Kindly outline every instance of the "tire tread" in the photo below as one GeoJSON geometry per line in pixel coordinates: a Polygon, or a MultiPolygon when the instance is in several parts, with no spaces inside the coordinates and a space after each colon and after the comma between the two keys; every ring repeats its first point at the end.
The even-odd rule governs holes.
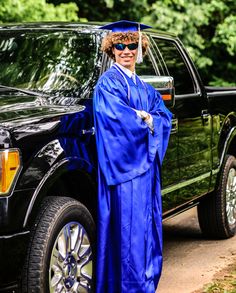
{"type": "MultiPolygon", "coordinates": [[[[90,215],[90,214],[86,207],[79,202],[71,198],[65,197],[59,197],[54,196],[50,197],[46,197],[43,201],[40,207],[39,212],[32,227],[30,240],[26,260],[23,269],[22,288],[22,292],[33,293],[40,292],[47,293],[42,291],[45,281],[42,277],[41,271],[45,263],[44,256],[46,244],[52,232],[53,227],[59,216],[67,209],[71,206],[77,207],[79,211],[85,212],[84,214],[90,215]]],[[[88,226],[94,227],[94,223],[92,217],[90,216],[86,218],[88,226]]]]}
{"type": "Polygon", "coordinates": [[[235,157],[231,155],[227,155],[223,164],[219,181],[218,186],[213,194],[208,196],[208,197],[203,199],[198,206],[198,218],[200,227],[203,234],[208,237],[214,238],[225,239],[233,236],[236,233],[230,229],[228,224],[225,206],[225,186],[227,182],[228,173],[230,166],[235,165],[236,167],[236,161],[235,157]]]}

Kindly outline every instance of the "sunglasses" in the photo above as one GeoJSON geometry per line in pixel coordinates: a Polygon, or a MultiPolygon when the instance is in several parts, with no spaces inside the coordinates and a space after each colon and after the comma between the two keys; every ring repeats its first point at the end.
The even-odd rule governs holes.
{"type": "Polygon", "coordinates": [[[118,44],[114,44],[114,46],[117,50],[121,51],[125,50],[126,46],[129,50],[134,50],[138,48],[138,43],[132,43],[125,45],[127,44],[120,43],[116,43],[118,44]]]}

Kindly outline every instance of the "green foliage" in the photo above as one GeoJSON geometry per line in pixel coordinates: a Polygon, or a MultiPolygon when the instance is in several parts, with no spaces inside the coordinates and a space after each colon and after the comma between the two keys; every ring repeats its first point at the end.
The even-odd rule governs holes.
{"type": "Polygon", "coordinates": [[[200,0],[156,0],[151,6],[147,14],[142,19],[143,22],[153,25],[155,28],[174,33],[181,39],[197,66],[201,71],[205,83],[219,85],[235,85],[236,67],[234,69],[232,57],[236,57],[236,19],[235,15],[236,9],[236,5],[234,0],[210,0],[206,1],[200,0]],[[225,71],[226,68],[231,68],[231,71],[225,71]],[[224,81],[222,84],[222,77],[224,81]]]}
{"type": "Polygon", "coordinates": [[[201,290],[201,292],[206,293],[236,293],[236,283],[235,279],[236,275],[236,264],[232,263],[225,268],[218,272],[217,276],[218,277],[213,279],[211,283],[207,284],[205,284],[201,290]]]}
{"type": "MultiPolygon", "coordinates": [[[[79,18],[85,18],[91,21],[114,21],[124,19],[138,21],[146,14],[149,5],[155,1],[151,0],[93,0],[86,0],[88,1],[80,0],[73,0],[78,5],[79,9],[79,18]]],[[[47,2],[56,4],[57,5],[61,3],[67,3],[72,0],[47,0],[47,2]]]]}
{"type": "Polygon", "coordinates": [[[112,8],[114,4],[114,0],[104,0],[104,2],[105,2],[107,7],[110,8],[112,8]]]}
{"type": "Polygon", "coordinates": [[[226,274],[222,279],[218,279],[214,282],[206,285],[203,291],[205,293],[235,293],[236,291],[235,275],[235,273],[231,272],[233,273],[226,274]]]}
{"type": "Polygon", "coordinates": [[[78,13],[78,8],[75,3],[61,4],[55,7],[53,4],[46,3],[46,0],[1,0],[0,11],[0,22],[10,22],[45,21],[53,21],[53,20],[57,21],[61,20],[62,21],[73,21],[78,20],[77,11],[78,13]]]}
{"type": "Polygon", "coordinates": [[[213,38],[213,42],[219,45],[225,45],[226,49],[231,56],[235,56],[236,54],[236,17],[235,15],[231,15],[225,18],[223,23],[218,24],[215,37],[213,38]]]}

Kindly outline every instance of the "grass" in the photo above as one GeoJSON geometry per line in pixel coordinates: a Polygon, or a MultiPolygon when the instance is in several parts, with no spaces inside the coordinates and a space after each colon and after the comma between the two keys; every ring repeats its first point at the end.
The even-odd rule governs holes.
{"type": "Polygon", "coordinates": [[[218,273],[212,283],[205,285],[202,292],[205,293],[236,293],[236,263],[230,265],[225,269],[224,269],[218,273]]]}

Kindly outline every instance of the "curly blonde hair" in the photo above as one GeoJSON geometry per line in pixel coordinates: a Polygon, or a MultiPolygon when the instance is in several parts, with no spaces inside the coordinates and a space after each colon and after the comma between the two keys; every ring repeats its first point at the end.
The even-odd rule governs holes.
{"type": "MultiPolygon", "coordinates": [[[[101,49],[103,51],[111,58],[115,61],[115,57],[113,53],[113,45],[119,43],[126,41],[130,41],[136,43],[138,43],[139,39],[139,33],[137,32],[128,32],[124,33],[111,33],[109,34],[103,39],[101,49]]],[[[148,37],[144,34],[142,32],[142,51],[143,55],[145,55],[147,51],[149,44],[148,37]]]]}

